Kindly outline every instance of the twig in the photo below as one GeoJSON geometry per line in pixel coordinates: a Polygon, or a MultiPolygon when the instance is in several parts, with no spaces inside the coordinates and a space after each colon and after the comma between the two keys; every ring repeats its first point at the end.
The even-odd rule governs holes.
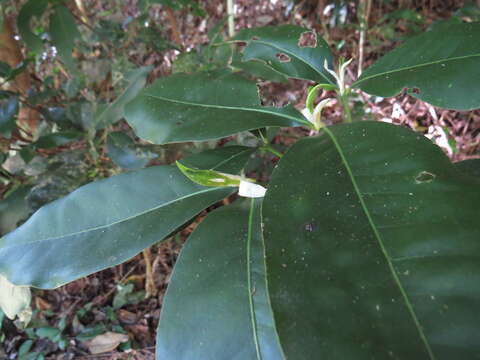
{"type": "Polygon", "coordinates": [[[78,10],[81,14],[80,16],[75,13],[77,12],[73,11],[70,11],[73,16],[78,22],[86,27],[91,31],[94,33],[99,34],[97,30],[85,20],[84,15],[76,3],[77,6],[76,6],[78,10]]]}
{"type": "Polygon", "coordinates": [[[75,0],[75,4],[77,8],[81,15],[81,18],[85,25],[88,26],[87,24],[88,22],[88,16],[86,11],[82,0],[75,0]]]}
{"type": "Polygon", "coordinates": [[[327,43],[330,43],[330,37],[328,27],[325,21],[324,17],[324,13],[326,5],[326,0],[318,0],[316,11],[318,19],[324,32],[323,37],[327,43]]]}
{"type": "Polygon", "coordinates": [[[284,155],[275,149],[269,144],[265,144],[260,148],[271,153],[280,158],[284,157],[282,156],[284,155]]]}
{"type": "Polygon", "coordinates": [[[173,11],[170,7],[166,6],[165,5],[165,10],[169,21],[171,26],[172,35],[173,41],[179,45],[179,46],[183,47],[183,44],[177,20],[173,11]]]}
{"type": "Polygon", "coordinates": [[[234,0],[227,0],[227,6],[228,26],[228,34],[230,38],[234,36],[235,35],[234,8],[234,0]]]}
{"type": "Polygon", "coordinates": [[[142,253],[144,258],[145,264],[145,284],[146,296],[144,297],[148,298],[156,295],[158,291],[157,290],[153,276],[152,265],[151,256],[151,252],[150,248],[145,248],[142,253]]]}
{"type": "Polygon", "coordinates": [[[371,4],[371,0],[360,0],[359,5],[359,12],[358,14],[360,25],[359,52],[358,55],[358,66],[357,77],[361,77],[360,76],[362,72],[363,64],[364,53],[364,49],[366,34],[368,26],[368,19],[370,14],[371,4]]]}

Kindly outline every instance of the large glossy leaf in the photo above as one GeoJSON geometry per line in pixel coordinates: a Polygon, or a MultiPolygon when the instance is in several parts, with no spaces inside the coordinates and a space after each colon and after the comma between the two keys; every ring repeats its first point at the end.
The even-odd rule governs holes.
{"type": "Polygon", "coordinates": [[[32,32],[31,27],[31,20],[35,17],[39,17],[43,14],[46,9],[48,4],[48,0],[28,0],[22,7],[17,18],[17,24],[19,32],[23,40],[29,49],[39,54],[41,53],[43,45],[41,38],[32,32]]]}
{"type": "Polygon", "coordinates": [[[460,172],[437,147],[424,137],[404,128],[377,122],[362,122],[326,128],[319,136],[299,140],[281,160],[273,174],[264,202],[263,213],[269,288],[272,306],[281,343],[288,359],[438,359],[475,359],[480,355],[480,314],[477,310],[480,295],[480,228],[477,221],[480,208],[480,180],[460,172]]]}
{"type": "Polygon", "coordinates": [[[480,159],[468,159],[470,160],[466,160],[459,162],[455,163],[455,166],[461,171],[472,176],[479,177],[480,179],[480,159]]]}
{"type": "Polygon", "coordinates": [[[333,69],[332,60],[332,55],[327,43],[319,36],[307,29],[293,25],[283,25],[279,26],[269,26],[257,28],[241,30],[232,40],[246,42],[247,44],[243,54],[243,61],[256,60],[261,60],[278,72],[292,78],[296,78],[316,81],[317,82],[335,84],[334,80],[324,67],[325,61],[327,61],[329,68],[333,69]],[[312,37],[309,42],[301,43],[308,36],[312,37]]]}
{"type": "Polygon", "coordinates": [[[250,210],[248,205],[250,201],[243,202],[241,206],[235,205],[219,209],[212,213],[196,229],[185,246],[177,262],[163,305],[157,336],[157,360],[168,360],[212,359],[219,360],[270,359],[275,360],[283,358],[275,332],[268,296],[266,292],[264,251],[263,238],[261,232],[260,209],[261,201],[252,199],[250,210]]]}
{"type": "MultiPolygon", "coordinates": [[[[0,239],[0,272],[16,285],[30,285],[42,288],[52,288],[102,269],[121,263],[135,255],[146,247],[164,238],[203,209],[233,193],[237,189],[204,187],[190,181],[174,166],[158,166],[116,176],[89,184],[78,189],[69,195],[45,206],[35,213],[25,224],[0,239]]],[[[237,173],[240,169],[237,163],[228,170],[237,173]]]]}
{"type": "Polygon", "coordinates": [[[212,139],[227,136],[242,131],[268,126],[292,126],[309,125],[308,121],[297,111],[291,106],[282,108],[266,107],[260,106],[256,84],[240,76],[226,72],[200,73],[192,75],[176,74],[169,77],[157,80],[154,85],[144,90],[131,102],[126,106],[125,113],[126,119],[140,137],[158,144],[212,139]]]}
{"type": "Polygon", "coordinates": [[[122,93],[117,98],[117,99],[110,104],[101,108],[98,112],[95,117],[96,128],[101,129],[118,121],[124,117],[124,106],[135,97],[145,85],[148,74],[152,71],[152,66],[146,66],[133,70],[127,77],[128,85],[122,93]]]}
{"type": "Polygon", "coordinates": [[[75,62],[72,55],[72,52],[75,45],[75,40],[80,37],[80,33],[76,25],[75,20],[68,8],[63,5],[56,5],[50,17],[50,27],[49,31],[53,45],[55,46],[61,59],[67,68],[71,71],[76,72],[75,62]]]}
{"type": "Polygon", "coordinates": [[[384,97],[394,96],[405,88],[409,89],[410,94],[420,99],[440,107],[463,110],[475,109],[480,107],[480,66],[480,42],[476,40],[480,37],[480,22],[472,23],[457,24],[424,33],[409,40],[403,45],[389,53],[365,70],[354,86],[359,87],[367,93],[384,97]]]}

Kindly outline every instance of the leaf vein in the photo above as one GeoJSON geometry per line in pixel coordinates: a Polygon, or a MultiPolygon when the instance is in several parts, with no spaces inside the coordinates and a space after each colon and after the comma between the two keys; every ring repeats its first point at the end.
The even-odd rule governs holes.
{"type": "Polygon", "coordinates": [[[474,55],[462,56],[449,58],[447,59],[443,59],[422,64],[409,66],[393,70],[387,71],[380,73],[365,77],[365,78],[357,80],[352,86],[355,87],[363,82],[364,82],[373,78],[379,77],[390,74],[412,69],[424,67],[441,63],[453,61],[460,60],[473,57],[480,57],[480,54],[476,54],[474,55]]]}
{"type": "Polygon", "coordinates": [[[272,111],[268,111],[264,109],[260,108],[249,108],[237,106],[216,105],[210,104],[206,104],[194,103],[175,99],[171,99],[160,96],[146,93],[145,96],[160,100],[184,105],[201,107],[205,108],[209,108],[225,110],[232,110],[253,112],[257,112],[276,115],[282,117],[292,120],[298,123],[304,124],[305,126],[312,127],[308,121],[285,114],[277,112],[272,111]]]}
{"type": "Polygon", "coordinates": [[[103,229],[125,222],[129,221],[143,215],[182,200],[187,199],[193,196],[217,190],[220,188],[210,188],[181,197],[175,199],[146,210],[133,215],[108,224],[105,224],[75,232],[54,237],[31,241],[26,243],[3,246],[0,249],[0,251],[7,249],[12,248],[19,245],[34,244],[50,241],[54,241],[65,237],[69,237],[76,236],[81,234],[103,229]]]}

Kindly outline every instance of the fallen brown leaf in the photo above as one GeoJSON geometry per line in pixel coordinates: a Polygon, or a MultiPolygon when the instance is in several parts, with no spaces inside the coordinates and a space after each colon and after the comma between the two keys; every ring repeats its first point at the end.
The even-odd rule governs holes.
{"type": "Polygon", "coordinates": [[[48,310],[52,309],[52,305],[48,302],[42,298],[36,295],[35,300],[36,309],[41,311],[48,310]]]}
{"type": "Polygon", "coordinates": [[[91,340],[86,343],[86,345],[91,353],[92,354],[98,354],[107,352],[112,351],[119,345],[124,342],[127,342],[129,339],[128,335],[124,334],[117,333],[111,332],[107,332],[97,336],[91,340]]]}
{"type": "Polygon", "coordinates": [[[123,309],[121,309],[118,311],[118,315],[119,319],[122,323],[129,324],[134,324],[137,320],[138,317],[137,314],[133,313],[123,309]]]}

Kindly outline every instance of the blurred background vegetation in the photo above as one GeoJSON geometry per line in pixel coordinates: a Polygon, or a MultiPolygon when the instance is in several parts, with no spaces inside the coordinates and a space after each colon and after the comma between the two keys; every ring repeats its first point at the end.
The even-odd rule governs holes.
{"type": "MultiPolygon", "coordinates": [[[[1,14],[0,27],[0,235],[13,230],[41,206],[67,194],[85,183],[120,173],[158,164],[168,164],[186,155],[229,143],[256,144],[258,138],[248,132],[222,140],[187,144],[154,145],[137,138],[123,118],[123,108],[140,90],[155,79],[177,72],[194,72],[228,68],[258,80],[263,103],[281,105],[292,103],[301,110],[304,106],[308,82],[287,79],[256,62],[241,62],[241,47],[235,48],[224,42],[237,30],[248,27],[293,23],[315,30],[326,39],[336,55],[354,59],[347,72],[351,82],[377,58],[406,39],[434,27],[462,21],[478,21],[480,17],[480,1],[440,0],[260,0],[256,1],[238,0],[0,0],[1,14]]],[[[74,282],[53,291],[34,291],[32,321],[26,328],[5,318],[0,311],[0,359],[154,359],[154,335],[163,296],[174,263],[184,239],[202,218],[203,214],[168,241],[145,251],[127,263],[74,282]]],[[[480,113],[450,111],[433,107],[405,95],[390,100],[356,93],[352,98],[354,120],[381,120],[406,126],[435,140],[454,161],[479,157],[480,131],[480,113]]],[[[308,134],[304,128],[268,131],[268,136],[279,149],[308,134]]],[[[266,154],[251,163],[248,169],[258,177],[267,176],[277,159],[266,154]]],[[[324,111],[326,123],[331,124],[341,121],[341,107],[333,101],[324,111]]],[[[317,98],[328,97],[324,90],[317,98]]]]}

